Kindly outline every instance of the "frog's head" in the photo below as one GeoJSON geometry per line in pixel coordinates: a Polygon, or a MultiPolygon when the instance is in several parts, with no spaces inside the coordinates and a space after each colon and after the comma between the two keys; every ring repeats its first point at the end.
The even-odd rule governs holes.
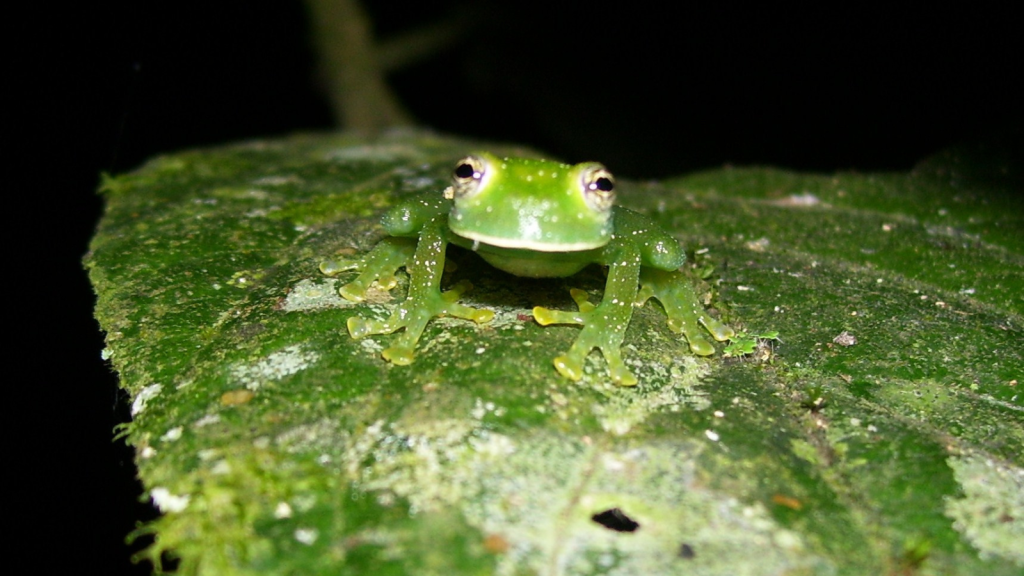
{"type": "Polygon", "coordinates": [[[486,153],[476,153],[458,161],[453,172],[453,185],[445,190],[445,197],[454,200],[449,217],[449,227],[455,233],[468,239],[500,247],[549,252],[589,250],[603,246],[610,240],[613,230],[614,178],[601,164],[591,162],[572,165],[549,161],[517,158],[499,158],[486,153]]]}

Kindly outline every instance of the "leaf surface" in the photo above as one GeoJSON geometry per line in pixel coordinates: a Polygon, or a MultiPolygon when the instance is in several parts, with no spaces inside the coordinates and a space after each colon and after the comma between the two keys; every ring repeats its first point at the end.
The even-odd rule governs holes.
{"type": "Polygon", "coordinates": [[[149,528],[158,535],[150,555],[173,550],[186,574],[503,574],[1019,574],[1024,564],[1024,425],[1022,319],[1024,308],[1024,215],[1016,166],[988,150],[952,150],[925,161],[910,173],[811,175],[764,168],[721,169],[656,183],[622,183],[622,203],[651,215],[690,248],[696,268],[712,270],[713,306],[729,324],[755,335],[778,331],[779,341],[761,340],[752,356],[695,358],[668,328],[656,303],[637,310],[622,351],[641,385],[616,388],[595,352],[580,383],[562,379],[550,363],[579,330],[570,326],[539,327],[529,315],[534,304],[572,310],[569,287],[600,291],[602,274],[594,268],[568,280],[522,280],[487,268],[472,252],[448,250],[457,267],[444,281],[473,280],[465,302],[497,312],[488,325],[441,318],[429,324],[411,366],[392,366],[378,356],[390,335],[352,341],[344,327],[349,316],[384,317],[406,286],[357,306],[335,292],[348,277],[324,278],[316,268],[323,259],[366,252],[381,236],[379,213],[408,195],[444,189],[453,161],[475,149],[522,156],[527,150],[405,132],[370,142],[351,135],[302,136],[157,157],[135,172],[105,180],[107,209],[87,258],[109,357],[133,399],[133,420],[126,428],[144,485],[165,514],[149,528]]]}

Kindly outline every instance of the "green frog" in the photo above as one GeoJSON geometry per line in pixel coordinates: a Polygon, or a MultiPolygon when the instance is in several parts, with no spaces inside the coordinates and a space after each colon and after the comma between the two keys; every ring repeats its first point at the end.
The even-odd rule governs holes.
{"type": "Polygon", "coordinates": [[[454,167],[452,185],[443,191],[406,200],[386,212],[381,223],[389,235],[359,260],[323,262],[319,269],[328,276],[359,269],[358,276],[340,289],[341,296],[359,303],[374,281],[387,291],[397,286],[396,271],[404,266],[410,278],[408,294],[386,321],[351,317],[346,324],[353,339],[375,334],[388,334],[405,329],[381,355],[398,366],[413,363],[415,347],[428,321],[443,314],[485,324],[495,316],[492,311],[459,304],[459,297],[472,287],[466,280],[441,293],[440,284],[448,243],[476,252],[491,265],[510,274],[529,278],[569,277],[592,263],[608,267],[607,280],[602,301],[595,306],[579,288],[569,291],[579,310],[574,312],[535,307],[532,315],[540,325],[573,324],[583,328],[567,352],[554,358],[554,366],[561,375],[576,381],[582,377],[584,359],[596,347],[606,359],[612,381],[625,386],[636,385],[637,379],[622,361],[620,348],[634,308],[655,297],[664,307],[670,329],[685,336],[692,353],[705,356],[715,352],[704,331],[720,342],[734,337],[734,331],[709,315],[700,303],[689,280],[680,270],[686,255],[675,239],[643,214],[615,205],[615,177],[600,163],[588,162],[572,165],[544,160],[495,156],[481,151],[459,160],[454,167]]]}

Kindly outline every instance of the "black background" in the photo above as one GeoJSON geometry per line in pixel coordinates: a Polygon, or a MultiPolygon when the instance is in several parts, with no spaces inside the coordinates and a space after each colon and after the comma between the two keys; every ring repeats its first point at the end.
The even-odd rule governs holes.
{"type": "MultiPolygon", "coordinates": [[[[797,10],[689,7],[635,0],[614,11],[597,11],[591,2],[575,9],[546,2],[490,3],[367,2],[382,38],[462,12],[471,15],[463,37],[445,49],[389,76],[393,88],[422,125],[453,134],[524,143],[569,161],[600,160],[622,177],[658,177],[726,164],[770,164],[804,170],[901,170],[950,144],[1019,131],[1022,73],[1019,19],[974,8],[797,10]]],[[[101,361],[102,336],[91,316],[93,297],[80,262],[103,205],[94,193],[100,172],[121,173],[160,152],[331,127],[301,2],[132,2],[57,8],[8,19],[9,74],[4,92],[17,97],[5,110],[5,140],[14,147],[6,192],[15,201],[8,245],[15,263],[5,276],[15,314],[9,331],[19,342],[11,362],[5,438],[16,461],[5,466],[16,487],[2,509],[15,511],[22,539],[12,547],[41,569],[75,566],[110,574],[148,571],[129,563],[124,537],[137,520],[154,516],[134,478],[130,449],[111,440],[113,426],[128,419],[126,399],[108,365],[101,361]]]]}

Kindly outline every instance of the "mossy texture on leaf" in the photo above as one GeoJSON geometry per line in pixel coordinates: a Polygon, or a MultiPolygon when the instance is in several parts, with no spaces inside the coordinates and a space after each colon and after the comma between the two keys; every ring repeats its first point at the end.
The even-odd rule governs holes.
{"type": "Polygon", "coordinates": [[[714,289],[712,304],[730,324],[755,336],[746,356],[695,358],[667,327],[656,303],[637,309],[622,352],[641,383],[633,389],[614,386],[596,353],[579,383],[565,380],[552,368],[552,358],[571,343],[577,328],[536,326],[528,314],[534,304],[570,310],[569,286],[599,293],[603,277],[595,268],[569,279],[524,281],[489,269],[471,253],[450,248],[454,268],[443,281],[473,280],[466,302],[496,312],[490,324],[440,318],[430,323],[411,366],[393,366],[379,358],[389,335],[353,341],[344,328],[349,316],[386,316],[405,285],[355,304],[338,297],[337,288],[350,277],[326,278],[317,271],[322,259],[365,252],[382,236],[377,216],[400,197],[444,189],[452,163],[472,149],[523,155],[522,149],[403,132],[372,141],[349,135],[304,136],[168,155],[103,183],[108,207],[87,258],[109,356],[134,404],[127,429],[144,485],[164,515],[145,529],[157,535],[150,558],[166,550],[180,558],[181,572],[203,574],[1021,574],[1024,533],[1024,345],[1024,219],[1014,165],[977,150],[953,150],[925,161],[909,174],[800,175],[773,169],[722,169],[658,183],[621,183],[621,202],[651,216],[681,239],[714,289]]]}

